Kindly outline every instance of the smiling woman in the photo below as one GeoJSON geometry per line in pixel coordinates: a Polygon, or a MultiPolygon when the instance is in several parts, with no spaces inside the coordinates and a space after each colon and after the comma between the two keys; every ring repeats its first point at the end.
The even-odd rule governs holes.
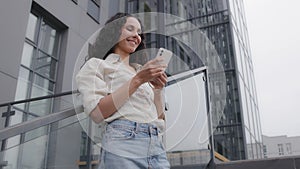
{"type": "Polygon", "coordinates": [[[127,21],[128,20],[130,24],[133,24],[134,20],[137,20],[140,26],[139,27],[138,33],[141,39],[140,43],[134,52],[136,52],[145,49],[144,39],[143,28],[139,19],[135,18],[128,14],[120,13],[118,13],[112,17],[106,22],[104,27],[102,28],[93,45],[89,45],[88,56],[88,58],[93,58],[106,59],[106,58],[109,54],[113,52],[116,46],[120,40],[124,39],[124,35],[122,39],[121,34],[123,31],[123,29],[127,29],[130,32],[134,25],[127,25],[127,27],[125,27],[125,25],[127,21]]]}
{"type": "Polygon", "coordinates": [[[162,90],[167,81],[167,77],[164,72],[166,65],[159,64],[161,60],[157,58],[149,61],[143,66],[138,64],[129,62],[130,55],[145,48],[143,41],[142,27],[141,23],[137,18],[125,13],[118,13],[107,21],[105,26],[100,32],[94,44],[90,46],[89,59],[83,66],[76,77],[77,85],[82,97],[84,110],[96,123],[104,123],[103,128],[102,146],[100,164],[99,168],[112,168],[116,169],[121,168],[169,168],[165,150],[161,137],[164,130],[164,112],[162,90]],[[147,83],[151,84],[152,88],[147,83]]]}
{"type": "Polygon", "coordinates": [[[115,53],[119,54],[122,59],[129,57],[129,54],[134,52],[141,42],[141,36],[140,38],[141,32],[141,26],[139,22],[136,18],[130,17],[128,17],[126,22],[124,26],[122,27],[121,32],[122,32],[120,37],[119,41],[115,47],[115,53]]]}

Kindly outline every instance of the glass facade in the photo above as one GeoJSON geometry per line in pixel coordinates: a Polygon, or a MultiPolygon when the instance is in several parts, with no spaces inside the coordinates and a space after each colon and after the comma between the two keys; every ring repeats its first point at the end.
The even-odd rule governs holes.
{"type": "MultiPolygon", "coordinates": [[[[129,13],[152,12],[160,12],[174,15],[184,19],[183,23],[175,25],[183,30],[188,30],[184,22],[190,22],[197,26],[208,38],[214,46],[222,63],[225,72],[226,80],[219,80],[217,71],[210,75],[211,83],[210,93],[212,98],[211,101],[211,109],[214,133],[214,147],[216,151],[230,160],[250,159],[263,158],[263,152],[259,114],[253,70],[247,30],[245,18],[243,1],[228,0],[170,0],[166,1],[150,0],[128,0],[127,5],[127,10],[129,13]]],[[[202,61],[191,55],[190,49],[174,39],[157,35],[160,30],[159,26],[158,29],[151,32],[153,34],[148,34],[146,38],[148,47],[166,47],[172,50],[180,60],[187,64],[171,63],[168,68],[171,75],[188,69],[192,69],[203,66],[202,61]],[[186,67],[179,67],[182,65],[186,65],[186,67]]],[[[188,31],[182,31],[177,37],[182,40],[191,39],[188,31]]],[[[211,64],[212,68],[218,64],[211,64]]]]}
{"type": "Polygon", "coordinates": [[[253,157],[254,159],[259,158],[263,158],[263,152],[262,137],[261,128],[257,98],[254,75],[253,70],[253,65],[252,61],[251,56],[248,33],[246,23],[243,1],[239,1],[229,0],[230,14],[230,21],[234,44],[233,45],[235,49],[236,77],[239,84],[239,92],[241,99],[240,98],[242,104],[241,108],[243,117],[243,126],[246,138],[245,141],[248,146],[247,154],[249,158],[253,157]]]}

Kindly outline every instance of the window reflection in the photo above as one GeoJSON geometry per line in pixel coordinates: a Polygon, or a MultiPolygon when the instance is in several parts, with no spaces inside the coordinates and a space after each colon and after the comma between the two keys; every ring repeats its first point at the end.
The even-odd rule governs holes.
{"type": "Polygon", "coordinates": [[[35,40],[37,25],[38,18],[34,15],[30,13],[27,27],[26,36],[26,37],[32,41],[36,41],[35,40]]]}
{"type": "Polygon", "coordinates": [[[39,52],[38,56],[35,61],[35,66],[34,70],[40,74],[46,77],[51,79],[55,79],[55,74],[57,62],[57,60],[42,52],[39,52]]]}
{"type": "Polygon", "coordinates": [[[33,79],[33,85],[34,89],[32,91],[32,97],[44,96],[45,95],[53,94],[54,88],[54,83],[49,80],[38,75],[35,75],[33,79]]]}
{"type": "Polygon", "coordinates": [[[21,63],[23,65],[30,68],[32,67],[33,51],[34,50],[33,46],[32,46],[25,42],[24,44],[22,56],[21,63]]]}
{"type": "Polygon", "coordinates": [[[15,98],[16,100],[20,100],[25,99],[28,97],[28,91],[30,83],[29,75],[30,71],[22,67],[20,67],[19,76],[18,80],[16,93],[15,98]]]}
{"type": "Polygon", "coordinates": [[[44,22],[42,22],[41,27],[40,37],[39,41],[41,49],[42,50],[48,54],[52,56],[56,56],[54,52],[56,51],[56,46],[54,46],[58,43],[55,44],[55,43],[57,40],[57,31],[55,29],[48,25],[44,22]]]}

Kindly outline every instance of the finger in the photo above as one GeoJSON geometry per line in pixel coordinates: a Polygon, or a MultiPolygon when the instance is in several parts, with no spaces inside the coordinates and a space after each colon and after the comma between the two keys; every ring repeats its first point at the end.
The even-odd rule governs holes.
{"type": "Polygon", "coordinates": [[[162,76],[158,76],[160,77],[155,78],[153,81],[158,85],[163,87],[165,85],[167,81],[167,79],[162,76]]]}
{"type": "Polygon", "coordinates": [[[160,88],[160,86],[156,83],[158,82],[152,81],[150,81],[150,84],[156,89],[160,88]]]}
{"type": "Polygon", "coordinates": [[[149,71],[155,73],[159,73],[159,75],[163,75],[164,73],[164,69],[162,68],[152,68],[154,69],[150,69],[149,71]]]}
{"type": "Polygon", "coordinates": [[[165,73],[166,72],[163,72],[160,77],[162,79],[167,80],[168,77],[167,76],[165,73]]]}
{"type": "Polygon", "coordinates": [[[167,79],[168,78],[165,72],[162,74],[163,77],[167,79]]]}
{"type": "Polygon", "coordinates": [[[164,86],[166,84],[167,80],[167,79],[161,76],[156,79],[160,84],[164,86]]]}

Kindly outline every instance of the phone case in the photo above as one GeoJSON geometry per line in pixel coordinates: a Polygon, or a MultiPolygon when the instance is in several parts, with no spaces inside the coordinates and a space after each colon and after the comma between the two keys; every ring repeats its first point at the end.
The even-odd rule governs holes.
{"type": "Polygon", "coordinates": [[[156,57],[158,58],[162,58],[164,60],[160,62],[162,63],[160,64],[164,64],[168,65],[170,61],[173,54],[171,51],[163,48],[160,48],[158,52],[156,57]]]}

